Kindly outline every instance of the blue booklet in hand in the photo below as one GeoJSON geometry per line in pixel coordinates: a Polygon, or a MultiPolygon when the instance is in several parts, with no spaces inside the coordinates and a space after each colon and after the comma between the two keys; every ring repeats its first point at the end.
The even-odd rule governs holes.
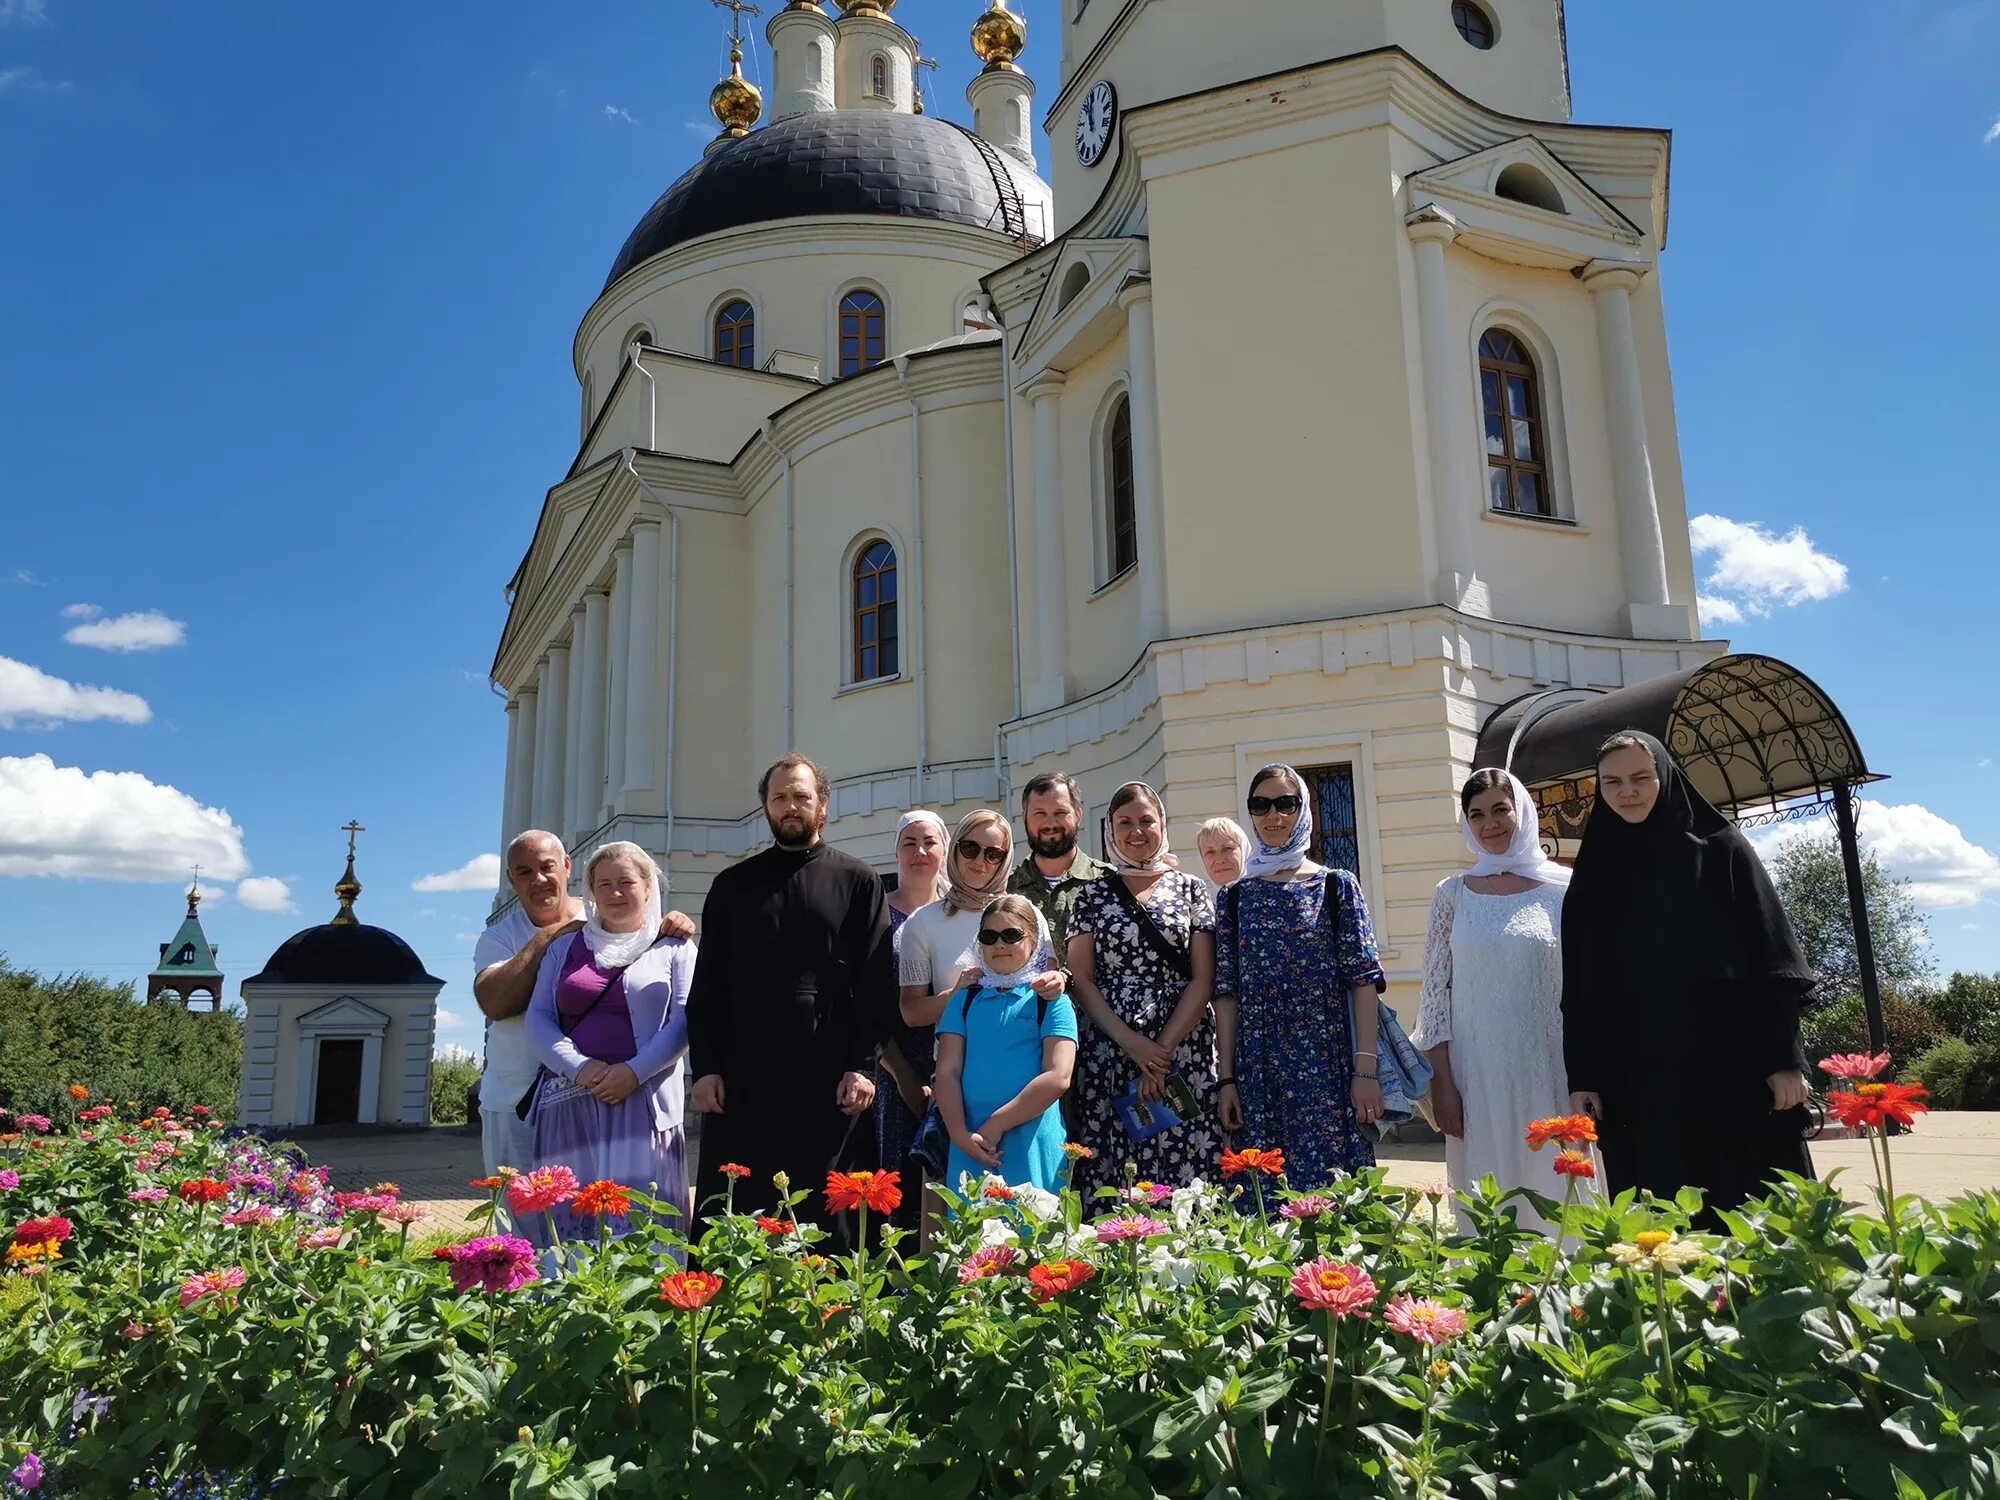
{"type": "Polygon", "coordinates": [[[1136,1082],[1131,1090],[1112,1101],[1112,1107],[1122,1127],[1134,1142],[1145,1141],[1180,1124],[1183,1117],[1164,1099],[1147,1101],[1141,1100],[1136,1082]]]}

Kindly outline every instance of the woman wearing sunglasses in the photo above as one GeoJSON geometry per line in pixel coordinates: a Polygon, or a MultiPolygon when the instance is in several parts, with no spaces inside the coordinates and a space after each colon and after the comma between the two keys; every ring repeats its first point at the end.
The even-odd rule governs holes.
{"type": "Polygon", "coordinates": [[[1107,850],[1114,868],[1079,892],[1067,941],[1072,993],[1092,1025],[1084,1045],[1077,1101],[1078,1136],[1096,1155],[1079,1163],[1078,1189],[1123,1185],[1127,1162],[1136,1163],[1139,1180],[1181,1186],[1214,1171],[1222,1143],[1215,1119],[1218,1046],[1210,1011],[1214,973],[1214,905],[1204,882],[1170,864],[1164,806],[1156,792],[1143,782],[1129,782],[1115,791],[1108,808],[1107,850]],[[1180,1122],[1156,1133],[1146,1133],[1161,1117],[1150,1108],[1163,1100],[1180,1122]]]}
{"type": "Polygon", "coordinates": [[[1074,1008],[1067,995],[1039,996],[1033,980],[1048,973],[1053,951],[1046,922],[1024,896],[1008,894],[993,899],[980,913],[975,937],[979,958],[971,984],[949,997],[937,1022],[938,1051],[935,1097],[951,1141],[945,1183],[956,1192],[965,1178],[992,1174],[1011,1186],[1030,1185],[1055,1193],[1062,1185],[1065,1133],[1059,1103],[1070,1084],[1076,1059],[1077,1027],[1074,1008]]]}
{"type": "Polygon", "coordinates": [[[1378,995],[1385,986],[1365,897],[1351,872],[1326,868],[1308,858],[1314,819],[1308,788],[1295,768],[1273,763],[1255,774],[1247,801],[1255,846],[1241,879],[1221,892],[1217,919],[1216,1014],[1222,1075],[1217,1105],[1220,1124],[1247,1145],[1282,1148],[1292,1186],[1312,1190],[1374,1163],[1370,1127],[1382,1118],[1383,1098],[1377,1074],[1378,995]]]}
{"type": "MultiPolygon", "coordinates": [[[[879,1162],[885,1170],[903,1170],[920,1121],[927,1110],[935,1040],[929,1027],[917,1028],[901,1023],[899,1018],[878,1059],[873,1113],[879,1162]]],[[[898,823],[895,849],[898,869],[897,887],[886,898],[899,965],[902,927],[914,914],[942,900],[949,891],[944,871],[950,834],[939,815],[925,808],[904,813],[898,823]]],[[[919,1195],[912,1192],[889,1217],[892,1224],[909,1230],[918,1227],[919,1195]]]]}

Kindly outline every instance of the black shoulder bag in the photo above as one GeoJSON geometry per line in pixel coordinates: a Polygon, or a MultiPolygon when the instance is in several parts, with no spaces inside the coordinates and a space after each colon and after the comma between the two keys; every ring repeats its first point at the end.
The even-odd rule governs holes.
{"type": "MultiPolygon", "coordinates": [[[[624,985],[625,974],[622,969],[611,983],[606,985],[575,1020],[567,1025],[561,1025],[559,1006],[557,1012],[559,1025],[565,1037],[572,1035],[598,1006],[613,988],[624,985]]],[[[531,1111],[535,1099],[544,1081],[554,1075],[544,1063],[539,1066],[535,1079],[517,1102],[514,1112],[518,1119],[525,1121],[531,1111]]]]}
{"type": "Polygon", "coordinates": [[[1130,889],[1122,877],[1114,872],[1105,877],[1115,898],[1127,913],[1135,918],[1140,936],[1184,983],[1191,982],[1193,975],[1191,956],[1191,932],[1189,949],[1180,949],[1173,944],[1156,919],[1130,889]]]}

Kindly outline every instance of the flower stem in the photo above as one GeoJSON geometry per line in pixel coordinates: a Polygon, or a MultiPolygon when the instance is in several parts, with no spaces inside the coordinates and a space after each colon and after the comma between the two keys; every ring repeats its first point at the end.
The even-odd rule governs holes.
{"type": "Polygon", "coordinates": [[[698,1421],[699,1405],[698,1382],[698,1357],[700,1342],[699,1313],[691,1311],[688,1318],[689,1355],[690,1379],[689,1383],[690,1425],[689,1473],[694,1473],[698,1448],[698,1421]]]}
{"type": "Polygon", "coordinates": [[[1326,1345],[1326,1362],[1319,1418],[1319,1430],[1315,1451],[1315,1470],[1323,1455],[1335,1374],[1338,1325],[1333,1313],[1329,1311],[1325,1314],[1327,1322],[1325,1341],[1326,1345]]]}
{"type": "Polygon", "coordinates": [[[1673,1356],[1670,1325],[1665,1288],[1666,1274],[1664,1265],[1656,1260],[1654,1264],[1654,1277],[1657,1301],[1656,1318],[1661,1341],[1661,1363],[1664,1383],[1671,1407],[1678,1409],[1678,1389],[1673,1367],[1673,1356]]]}

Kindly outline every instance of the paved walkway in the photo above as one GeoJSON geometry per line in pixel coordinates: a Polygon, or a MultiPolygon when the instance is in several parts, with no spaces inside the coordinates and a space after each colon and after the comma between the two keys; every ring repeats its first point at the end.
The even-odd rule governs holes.
{"type": "MultiPolygon", "coordinates": [[[[337,1190],[355,1191],[386,1181],[398,1183],[406,1199],[424,1204],[432,1214],[431,1229],[457,1230],[465,1226],[465,1215],[484,1200],[467,1185],[483,1171],[477,1127],[447,1127],[416,1132],[322,1136],[302,1143],[313,1161],[330,1167],[337,1190]]],[[[1914,1133],[1893,1143],[1898,1191],[1943,1200],[1972,1190],[2000,1189],[2000,1113],[1939,1113],[1921,1119],[1914,1133]]],[[[1841,1169],[1840,1183],[1854,1201],[1871,1204],[1875,1180],[1864,1140],[1822,1142],[1813,1147],[1813,1158],[1822,1175],[1841,1169]]],[[[1392,1184],[1418,1187],[1445,1180],[1442,1145],[1389,1147],[1381,1154],[1392,1184]]]]}

